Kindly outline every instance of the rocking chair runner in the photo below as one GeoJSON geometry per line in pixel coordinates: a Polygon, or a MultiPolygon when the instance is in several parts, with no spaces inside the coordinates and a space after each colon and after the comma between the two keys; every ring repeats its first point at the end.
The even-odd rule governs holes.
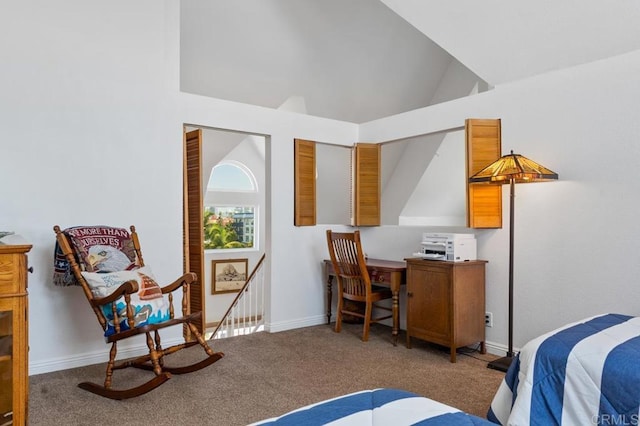
{"type": "MultiPolygon", "coordinates": [[[[95,270],[95,257],[105,259],[112,246],[100,246],[98,253],[87,250],[87,239],[82,247],[74,246],[73,228],[62,231],[57,224],[54,228],[59,249],[64,255],[76,279],[82,287],[85,295],[105,332],[105,341],[111,344],[110,356],[107,365],[104,385],[88,382],[81,382],[78,386],[83,389],[111,399],[124,399],[138,396],[154,389],[169,379],[172,374],[183,374],[201,369],[215,362],[225,355],[220,352],[214,352],[208,345],[194,323],[201,317],[202,312],[190,312],[189,294],[189,286],[198,280],[194,273],[187,273],[168,285],[160,288],[149,276],[145,267],[137,234],[134,225],[130,227],[131,235],[125,229],[111,228],[118,230],[120,236],[125,235],[125,246],[133,245],[132,255],[134,262],[130,266],[134,270],[121,273],[135,274],[139,276],[139,280],[133,279],[123,282],[113,291],[103,284],[100,288],[89,284],[92,280],[90,271],[95,270]],[[152,379],[138,386],[120,390],[112,388],[112,378],[114,370],[122,369],[132,367],[153,371],[155,375],[152,379]],[[145,334],[149,353],[134,359],[116,362],[117,342],[139,334],[145,334]],[[206,358],[194,364],[180,367],[167,367],[164,362],[166,356],[196,344],[200,345],[206,353],[206,358]],[[162,349],[159,330],[176,325],[184,325],[196,339],[162,349]],[[148,305],[142,310],[133,303],[136,298],[143,299],[153,298],[167,308],[165,317],[151,321],[148,305]],[[182,317],[174,318],[173,293],[179,289],[183,290],[182,305],[182,317]],[[138,281],[145,288],[140,292],[138,281]]],[[[106,273],[94,276],[104,280],[112,274],[106,273]]],[[[103,229],[106,227],[83,227],[83,229],[103,229]]],[[[122,252],[114,250],[122,257],[122,252]]],[[[118,275],[118,271],[109,271],[118,275]]],[[[101,244],[105,242],[94,239],[101,244]]]]}

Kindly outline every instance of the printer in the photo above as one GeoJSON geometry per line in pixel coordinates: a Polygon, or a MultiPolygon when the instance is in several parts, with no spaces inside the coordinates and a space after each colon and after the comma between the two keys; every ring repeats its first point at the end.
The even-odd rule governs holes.
{"type": "Polygon", "coordinates": [[[412,254],[415,256],[433,260],[455,261],[453,262],[477,260],[477,248],[475,234],[451,233],[423,233],[420,251],[412,254]]]}

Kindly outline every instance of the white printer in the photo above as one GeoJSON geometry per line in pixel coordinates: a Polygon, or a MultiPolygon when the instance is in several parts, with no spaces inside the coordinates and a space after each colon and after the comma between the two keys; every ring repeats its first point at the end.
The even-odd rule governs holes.
{"type": "Polygon", "coordinates": [[[463,261],[477,260],[477,248],[475,234],[449,233],[423,233],[420,251],[412,255],[426,259],[452,261],[456,262],[463,261]]]}

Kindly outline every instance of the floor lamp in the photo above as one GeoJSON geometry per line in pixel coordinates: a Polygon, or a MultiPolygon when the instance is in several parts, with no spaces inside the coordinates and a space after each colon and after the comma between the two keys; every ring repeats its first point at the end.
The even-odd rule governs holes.
{"type": "Polygon", "coordinates": [[[511,364],[514,355],[513,348],[513,293],[514,285],[513,281],[514,249],[514,215],[515,183],[528,183],[557,180],[558,174],[535,162],[511,151],[511,153],[503,156],[468,179],[470,183],[510,184],[510,203],[509,278],[508,290],[509,294],[508,307],[508,351],[506,356],[489,363],[487,367],[506,372],[511,364]]]}

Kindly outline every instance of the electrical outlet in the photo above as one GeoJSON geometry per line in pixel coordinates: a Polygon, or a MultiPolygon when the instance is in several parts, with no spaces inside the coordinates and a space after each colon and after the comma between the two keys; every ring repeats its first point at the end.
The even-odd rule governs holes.
{"type": "Polygon", "coordinates": [[[490,312],[486,312],[485,315],[485,326],[488,327],[493,327],[493,314],[490,312]]]}

